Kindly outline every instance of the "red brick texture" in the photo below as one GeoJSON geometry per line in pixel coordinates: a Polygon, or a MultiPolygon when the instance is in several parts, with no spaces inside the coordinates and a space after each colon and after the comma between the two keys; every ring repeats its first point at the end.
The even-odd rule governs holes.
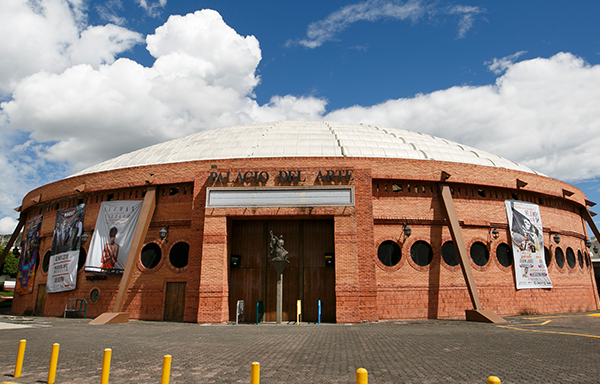
{"type": "MultiPolygon", "coordinates": [[[[343,158],[314,158],[235,159],[154,165],[124,169],[69,178],[43,186],[29,193],[23,200],[22,215],[29,217],[43,213],[41,249],[42,258],[50,250],[56,210],[86,202],[85,231],[94,229],[101,202],[108,200],[140,200],[147,185],[158,185],[157,206],[145,239],[145,244],[156,243],[162,251],[161,261],[153,269],[146,269],[138,258],[124,306],[132,318],[158,320],[164,319],[166,286],[170,282],[186,282],[184,322],[219,323],[229,321],[229,263],[232,219],[255,218],[277,218],[292,220],[327,218],[334,221],[336,321],[340,323],[415,318],[463,318],[471,303],[459,266],[448,266],[441,258],[441,246],[451,238],[439,203],[436,186],[443,170],[452,176],[445,182],[450,185],[467,251],[474,242],[483,242],[489,248],[490,258],[484,267],[470,263],[482,306],[502,315],[588,311],[599,309],[599,301],[588,251],[584,244],[587,237],[586,226],[579,212],[586,203],[583,193],[571,185],[543,176],[496,168],[445,162],[392,159],[343,158]],[[553,256],[549,268],[553,289],[515,290],[514,267],[502,267],[496,257],[496,246],[510,241],[504,203],[505,198],[529,201],[539,205],[544,229],[544,242],[552,254],[557,247],[585,255],[585,262],[572,268],[567,263],[560,269],[553,256]],[[354,188],[354,205],[345,207],[206,208],[207,187],[276,187],[350,185],[354,188]],[[402,251],[401,261],[393,267],[384,266],[377,257],[378,246],[385,240],[397,241],[402,251]],[[433,249],[433,261],[426,267],[416,265],[410,257],[410,248],[417,241],[426,241],[433,249]],[[188,265],[182,268],[172,267],[169,258],[170,249],[179,241],[190,244],[188,265]],[[231,182],[235,174],[262,170],[270,175],[270,180],[240,184],[231,182]],[[328,170],[352,171],[352,179],[336,178],[322,181],[317,175],[328,170]],[[276,175],[281,171],[301,171],[302,179],[280,181],[276,175]],[[229,183],[210,176],[211,172],[231,175],[229,183]],[[157,232],[164,226],[170,226],[167,238],[161,241],[157,232]],[[412,235],[407,238],[403,236],[403,223],[410,224],[412,235]],[[517,189],[516,178],[528,182],[525,188],[517,189]],[[494,227],[500,232],[497,240],[489,235],[494,227]],[[551,239],[557,232],[562,241],[556,245],[551,239]],[[81,193],[74,190],[83,183],[85,187],[81,193]],[[563,195],[564,189],[573,192],[572,196],[563,195]],[[41,194],[40,202],[32,201],[41,194]]],[[[120,276],[107,276],[105,280],[89,280],[92,276],[80,269],[76,289],[68,292],[47,294],[44,302],[38,293],[47,279],[40,260],[33,294],[15,296],[12,308],[14,314],[33,313],[36,308],[48,316],[61,316],[68,298],[87,298],[88,316],[94,317],[112,309],[120,281],[120,276]],[[89,295],[94,288],[100,290],[100,300],[92,303],[89,295]]]]}

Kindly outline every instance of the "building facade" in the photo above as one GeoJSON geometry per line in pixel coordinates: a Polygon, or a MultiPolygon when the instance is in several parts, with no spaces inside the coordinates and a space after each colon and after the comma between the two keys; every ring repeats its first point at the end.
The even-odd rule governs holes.
{"type": "Polygon", "coordinates": [[[590,311],[600,307],[589,249],[586,224],[591,204],[579,189],[500,157],[427,135],[372,126],[334,123],[283,122],[248,125],[201,133],[127,154],[28,193],[21,207],[21,222],[41,214],[40,257],[31,294],[16,295],[11,312],[61,316],[68,298],[86,298],[90,318],[113,310],[123,276],[86,273],[83,267],[89,250],[89,240],[81,246],[75,290],[46,294],[47,275],[57,211],[85,203],[84,232],[92,234],[103,201],[145,200],[151,190],[155,201],[138,248],[133,246],[128,258],[134,258],[122,307],[132,318],[210,323],[235,321],[237,300],[245,301],[245,321],[255,321],[259,301],[266,321],[275,321],[276,274],[269,262],[271,232],[284,240],[290,263],[283,275],[283,320],[296,320],[297,300],[301,300],[303,321],[317,321],[320,301],[322,321],[341,323],[398,319],[437,318],[462,318],[473,306],[440,192],[445,186],[450,192],[470,270],[482,306],[502,316],[590,311]],[[553,288],[515,289],[516,270],[505,201],[523,201],[539,207],[547,270],[553,288]]]}

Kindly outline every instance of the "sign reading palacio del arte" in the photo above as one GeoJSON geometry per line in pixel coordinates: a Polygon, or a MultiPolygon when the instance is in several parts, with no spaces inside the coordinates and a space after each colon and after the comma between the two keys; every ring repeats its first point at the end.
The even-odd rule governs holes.
{"type": "MultiPolygon", "coordinates": [[[[272,173],[265,171],[228,172],[210,172],[209,179],[210,184],[218,183],[227,184],[237,184],[266,183],[274,175],[279,183],[306,182],[306,173],[303,174],[301,170],[280,170],[272,173]]],[[[336,183],[349,182],[353,180],[353,170],[319,170],[315,178],[314,182],[331,182],[336,183]]]]}

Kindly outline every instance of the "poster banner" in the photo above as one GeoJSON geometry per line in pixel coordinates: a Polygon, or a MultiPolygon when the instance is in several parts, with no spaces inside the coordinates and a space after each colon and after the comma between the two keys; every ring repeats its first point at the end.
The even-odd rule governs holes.
{"type": "Polygon", "coordinates": [[[67,208],[57,211],[51,250],[51,255],[55,255],[60,253],[79,250],[80,246],[80,240],[83,230],[83,224],[85,212],[85,204],[81,204],[76,206],[67,208]]]}
{"type": "Polygon", "coordinates": [[[17,280],[15,290],[16,294],[28,294],[33,291],[35,268],[39,255],[40,237],[40,233],[42,221],[42,215],[38,215],[29,221],[27,225],[27,229],[25,235],[25,242],[20,261],[17,276],[17,280]]]}
{"type": "Polygon", "coordinates": [[[111,201],[113,202],[102,202],[90,245],[89,252],[85,268],[86,272],[105,274],[122,274],[124,269],[137,224],[143,201],[111,201]]]}
{"type": "Polygon", "coordinates": [[[538,205],[526,202],[513,200],[506,200],[505,204],[512,242],[512,246],[514,261],[516,284],[516,289],[552,288],[544,256],[543,229],[538,205]]]}
{"type": "Polygon", "coordinates": [[[54,293],[76,289],[77,270],[79,254],[79,251],[70,251],[57,254],[50,257],[46,289],[46,293],[54,293]]]}

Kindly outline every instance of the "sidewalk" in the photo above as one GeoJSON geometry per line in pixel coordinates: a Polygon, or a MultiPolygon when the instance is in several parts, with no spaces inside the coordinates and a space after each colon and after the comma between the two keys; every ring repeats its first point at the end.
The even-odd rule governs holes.
{"type": "Polygon", "coordinates": [[[251,362],[260,362],[261,383],[354,383],[356,368],[367,368],[370,383],[484,383],[489,375],[499,376],[503,383],[599,383],[600,318],[583,314],[569,314],[560,317],[548,316],[528,316],[507,318],[510,324],[503,326],[454,320],[396,321],[347,325],[322,324],[278,325],[204,325],[181,323],[134,321],[124,324],[98,326],[88,325],[89,319],[74,319],[0,316],[0,349],[4,357],[0,363],[0,382],[33,383],[46,382],[52,344],[60,343],[56,383],[100,383],[103,349],[112,348],[111,383],[160,383],[162,355],[172,354],[171,383],[249,383],[251,362]],[[12,378],[19,339],[27,339],[22,378],[12,378]]]}

